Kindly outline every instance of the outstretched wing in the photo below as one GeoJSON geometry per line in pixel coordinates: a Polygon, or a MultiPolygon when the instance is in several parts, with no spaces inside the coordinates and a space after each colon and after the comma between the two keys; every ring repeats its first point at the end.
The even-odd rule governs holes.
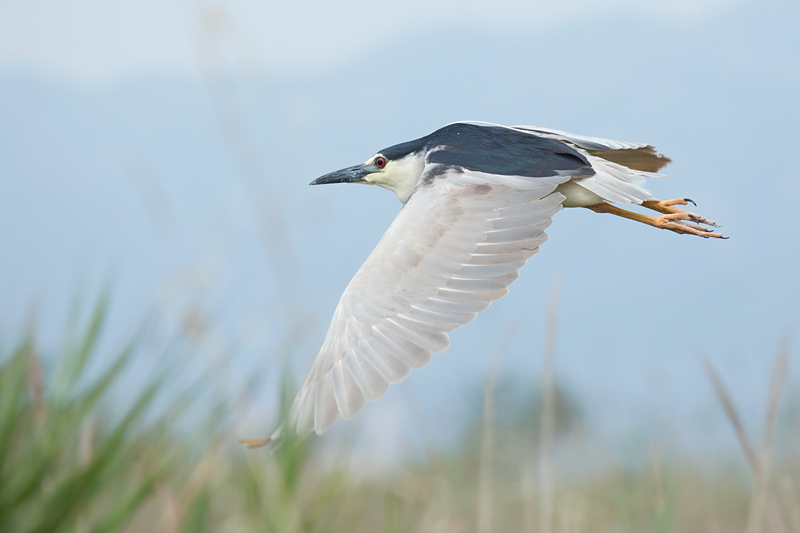
{"type": "MultiPolygon", "coordinates": [[[[450,343],[447,333],[474,319],[479,312],[507,293],[507,286],[518,277],[518,270],[548,237],[543,231],[550,225],[553,214],[560,210],[564,196],[553,192],[558,185],[569,180],[569,176],[534,178],[493,174],[429,164],[414,192],[374,250],[346,288],[336,309],[324,343],[308,375],[291,407],[287,424],[302,435],[314,430],[318,434],[323,433],[340,417],[348,419],[357,413],[366,401],[379,398],[391,383],[401,382],[412,369],[427,365],[432,354],[445,350],[450,343]]],[[[282,427],[272,437],[280,438],[282,427]]]]}

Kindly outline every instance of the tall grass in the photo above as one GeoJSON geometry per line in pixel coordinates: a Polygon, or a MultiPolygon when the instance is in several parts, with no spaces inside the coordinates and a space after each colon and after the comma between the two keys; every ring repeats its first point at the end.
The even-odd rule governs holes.
{"type": "Polygon", "coordinates": [[[160,388],[158,380],[141,390],[131,407],[119,416],[104,416],[101,407],[138,348],[137,337],[111,357],[109,367],[91,382],[83,380],[95,354],[107,307],[104,300],[97,305],[85,330],[78,340],[66,347],[52,376],[47,376],[34,336],[30,333],[3,359],[0,370],[0,530],[48,532],[67,530],[116,531],[127,522],[152,491],[157,481],[178,460],[177,449],[168,448],[170,414],[155,423],[142,428],[142,420],[160,388]]]}
{"type": "MultiPolygon", "coordinates": [[[[33,327],[9,350],[0,354],[0,532],[220,532],[229,532],[522,531],[542,521],[554,532],[632,531],[675,532],[716,531],[800,531],[798,489],[781,483],[787,479],[800,480],[800,455],[772,452],[787,350],[778,358],[762,444],[756,448],[748,443],[747,460],[720,459],[713,468],[702,468],[694,458],[654,455],[651,464],[610,466],[583,474],[563,468],[563,449],[573,449],[567,462],[595,447],[568,396],[552,380],[550,397],[526,396],[513,413],[502,396],[511,388],[491,376],[491,404],[458,446],[401,464],[385,473],[366,475],[324,459],[321,448],[331,444],[327,438],[285,443],[273,456],[261,450],[248,451],[236,443],[229,403],[197,395],[205,381],[176,394],[173,374],[166,367],[138,389],[131,390],[130,364],[143,356],[149,327],[143,328],[118,350],[110,352],[101,341],[108,306],[101,298],[84,326],[57,353],[40,353],[33,327]],[[538,488],[541,456],[547,464],[545,495],[538,488]],[[122,388],[132,399],[123,410],[116,392],[122,388]],[[543,437],[541,426],[546,417],[551,427],[543,437]]],[[[712,378],[733,421],[738,419],[730,396],[718,376],[712,378]]],[[[281,395],[284,410],[294,393],[291,380],[285,379],[281,395]]]]}

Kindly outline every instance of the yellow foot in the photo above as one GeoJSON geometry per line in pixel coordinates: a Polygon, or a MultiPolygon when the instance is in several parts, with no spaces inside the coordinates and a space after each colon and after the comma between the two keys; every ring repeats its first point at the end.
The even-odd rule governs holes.
{"type": "Polygon", "coordinates": [[[656,200],[645,201],[642,203],[643,207],[662,213],[670,215],[675,215],[680,214],[685,216],[685,218],[676,218],[676,220],[684,220],[692,222],[696,224],[703,224],[714,227],[719,227],[716,222],[686,210],[675,207],[677,205],[687,205],[690,203],[696,207],[696,203],[688,198],[677,198],[679,199],[666,200],[662,201],[656,200]]]}
{"type": "Polygon", "coordinates": [[[718,227],[714,222],[687,212],[682,212],[662,215],[657,217],[653,217],[654,226],[681,234],[691,234],[706,238],[712,237],[726,239],[720,234],[714,232],[714,228],[718,227]],[[706,224],[707,226],[701,225],[706,224]]]}

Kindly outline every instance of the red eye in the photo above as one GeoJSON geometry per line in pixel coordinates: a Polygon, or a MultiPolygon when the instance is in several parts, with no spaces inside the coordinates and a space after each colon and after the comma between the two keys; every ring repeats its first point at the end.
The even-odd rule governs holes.
{"type": "Polygon", "coordinates": [[[376,166],[380,169],[384,168],[386,165],[386,159],[382,157],[377,157],[374,162],[376,166]]]}

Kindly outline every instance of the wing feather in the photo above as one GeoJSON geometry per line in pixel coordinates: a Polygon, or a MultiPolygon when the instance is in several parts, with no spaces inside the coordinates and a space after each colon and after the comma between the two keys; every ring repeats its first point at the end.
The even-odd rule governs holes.
{"type": "Polygon", "coordinates": [[[348,370],[354,379],[367,400],[371,401],[380,397],[388,389],[389,381],[374,367],[366,360],[357,347],[345,354],[343,360],[348,370]]]}
{"type": "Polygon", "coordinates": [[[364,355],[366,360],[372,364],[390,383],[398,383],[407,377],[411,370],[411,366],[400,360],[389,352],[376,351],[372,344],[377,342],[374,336],[371,336],[369,341],[361,339],[358,346],[364,355]]]}
{"type": "Polygon", "coordinates": [[[335,400],[333,389],[332,375],[329,370],[322,378],[316,389],[314,412],[314,429],[319,435],[329,429],[339,415],[339,410],[335,400]]]}
{"type": "Polygon", "coordinates": [[[628,142],[574,134],[550,128],[539,126],[514,126],[515,129],[519,129],[531,132],[540,136],[568,142],[585,149],[594,150],[633,150],[649,146],[643,143],[628,142]]]}
{"type": "Polygon", "coordinates": [[[447,281],[445,287],[451,289],[469,292],[482,293],[484,292],[496,295],[495,299],[507,294],[507,286],[516,279],[517,274],[512,274],[493,280],[481,279],[453,278],[447,281]]]}
{"type": "MultiPolygon", "coordinates": [[[[548,237],[544,232],[565,197],[553,191],[570,176],[539,178],[494,175],[481,172],[439,168],[425,175],[376,248],[348,285],[336,309],[324,343],[301,389],[291,407],[287,423],[300,434],[311,432],[324,433],[339,417],[350,418],[368,401],[378,399],[392,383],[402,381],[412,369],[427,365],[433,353],[444,351],[450,343],[447,333],[474,319],[479,312],[507,293],[507,286],[517,278],[519,269],[548,237]]],[[[273,435],[280,437],[281,428],[273,435]]]]}
{"type": "Polygon", "coordinates": [[[576,146],[582,148],[592,155],[618,164],[633,169],[646,172],[657,172],[672,160],[656,152],[655,148],[647,144],[621,141],[578,135],[549,128],[534,126],[518,126],[517,128],[548,138],[564,141],[576,146]]]}

